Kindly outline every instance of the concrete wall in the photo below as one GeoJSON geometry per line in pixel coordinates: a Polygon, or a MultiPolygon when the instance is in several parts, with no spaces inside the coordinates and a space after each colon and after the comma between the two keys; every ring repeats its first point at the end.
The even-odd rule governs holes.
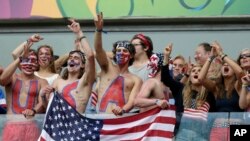
{"type": "MultiPolygon", "coordinates": [[[[233,58],[236,59],[241,49],[245,48],[249,48],[250,44],[250,26],[245,24],[213,24],[215,25],[207,24],[188,24],[176,25],[172,24],[160,25],[118,25],[112,24],[114,25],[107,25],[104,30],[106,30],[108,34],[103,34],[103,43],[106,51],[111,51],[112,47],[112,43],[118,40],[130,39],[134,34],[139,33],[143,33],[151,37],[154,44],[154,52],[161,52],[165,46],[167,44],[171,42],[174,44],[174,48],[172,56],[180,54],[184,55],[187,59],[189,55],[193,60],[194,51],[198,44],[202,42],[208,42],[210,43],[216,40],[220,42],[223,47],[225,53],[226,53],[233,58]]],[[[5,27],[0,25],[0,65],[6,67],[12,60],[11,52],[21,43],[34,33],[38,33],[44,37],[44,40],[36,44],[32,47],[35,49],[42,44],[48,44],[54,47],[55,54],[59,55],[64,54],[68,52],[73,49],[74,35],[68,30],[66,25],[58,25],[48,26],[50,25],[43,26],[42,24],[34,27],[26,27],[15,25],[16,26],[5,27]]],[[[81,23],[83,29],[90,43],[93,48],[94,24],[90,22],[85,27],[84,24],[86,23],[81,23]]]]}

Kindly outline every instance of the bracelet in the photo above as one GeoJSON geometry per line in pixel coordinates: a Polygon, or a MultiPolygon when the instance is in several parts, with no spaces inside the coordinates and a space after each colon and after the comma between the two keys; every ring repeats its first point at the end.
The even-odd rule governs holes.
{"type": "Polygon", "coordinates": [[[85,38],[87,37],[85,36],[83,36],[77,39],[80,41],[85,38]]]}
{"type": "Polygon", "coordinates": [[[248,87],[248,85],[246,84],[242,84],[243,89],[244,87],[248,87]]]}
{"type": "Polygon", "coordinates": [[[160,99],[157,99],[156,98],[155,103],[157,106],[160,101],[160,99]]]}
{"type": "Polygon", "coordinates": [[[98,32],[102,32],[104,30],[102,29],[97,29],[94,31],[98,32]]]}
{"type": "Polygon", "coordinates": [[[208,59],[209,62],[211,63],[215,58],[215,56],[210,56],[208,59]]]}
{"type": "Polygon", "coordinates": [[[221,56],[221,60],[224,61],[224,59],[227,55],[228,54],[224,54],[222,55],[221,56]]]}

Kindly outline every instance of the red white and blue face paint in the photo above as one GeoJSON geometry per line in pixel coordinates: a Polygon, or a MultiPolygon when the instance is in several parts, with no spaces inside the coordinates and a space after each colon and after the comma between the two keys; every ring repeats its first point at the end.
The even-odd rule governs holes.
{"type": "Polygon", "coordinates": [[[34,72],[35,71],[36,71],[38,66],[37,61],[37,57],[35,55],[31,55],[27,58],[23,58],[21,63],[20,64],[22,71],[27,74],[33,74],[34,72]]]}
{"type": "Polygon", "coordinates": [[[119,45],[116,49],[116,61],[118,65],[126,64],[129,60],[130,58],[130,54],[128,50],[129,49],[127,49],[124,47],[119,47],[119,45]]]}
{"type": "Polygon", "coordinates": [[[67,61],[68,66],[67,67],[69,71],[74,70],[80,70],[81,66],[81,61],[82,63],[81,56],[81,55],[76,52],[69,55],[68,63],[67,61]]]}
{"type": "Polygon", "coordinates": [[[71,68],[76,67],[80,67],[80,62],[75,62],[74,60],[70,60],[69,62],[68,60],[68,67],[73,67],[71,68]]]}
{"type": "Polygon", "coordinates": [[[148,77],[155,77],[158,71],[160,66],[162,66],[163,60],[163,55],[161,54],[153,54],[152,56],[151,54],[150,61],[147,66],[147,69],[151,71],[150,72],[148,75],[148,77]]]}
{"type": "Polygon", "coordinates": [[[147,68],[148,69],[150,70],[150,74],[149,72],[148,77],[151,77],[149,78],[154,77],[155,77],[156,74],[158,69],[158,63],[159,59],[156,54],[153,54],[150,58],[150,62],[148,63],[147,68]]]}

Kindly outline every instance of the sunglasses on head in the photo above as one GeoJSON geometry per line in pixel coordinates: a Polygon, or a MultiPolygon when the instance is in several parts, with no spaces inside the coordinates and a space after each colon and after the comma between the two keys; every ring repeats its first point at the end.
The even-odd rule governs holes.
{"type": "Polygon", "coordinates": [[[241,54],[239,58],[242,59],[242,58],[246,58],[250,57],[250,54],[241,54]]]}
{"type": "Polygon", "coordinates": [[[124,41],[118,41],[117,43],[116,41],[117,47],[123,47],[127,48],[132,45],[130,42],[124,41]]]}

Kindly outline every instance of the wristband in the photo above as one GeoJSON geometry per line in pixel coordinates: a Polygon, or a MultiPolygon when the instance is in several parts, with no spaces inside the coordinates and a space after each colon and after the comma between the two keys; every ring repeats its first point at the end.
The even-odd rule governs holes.
{"type": "Polygon", "coordinates": [[[214,60],[215,56],[210,56],[208,59],[208,60],[210,63],[214,60]]]}
{"type": "Polygon", "coordinates": [[[83,36],[77,39],[80,41],[85,38],[87,37],[85,36],[83,36]]]}
{"type": "Polygon", "coordinates": [[[94,31],[98,32],[102,32],[104,30],[102,29],[97,29],[94,31]]]}
{"type": "Polygon", "coordinates": [[[224,61],[224,59],[227,55],[228,54],[224,54],[221,56],[221,60],[224,61]]]}

